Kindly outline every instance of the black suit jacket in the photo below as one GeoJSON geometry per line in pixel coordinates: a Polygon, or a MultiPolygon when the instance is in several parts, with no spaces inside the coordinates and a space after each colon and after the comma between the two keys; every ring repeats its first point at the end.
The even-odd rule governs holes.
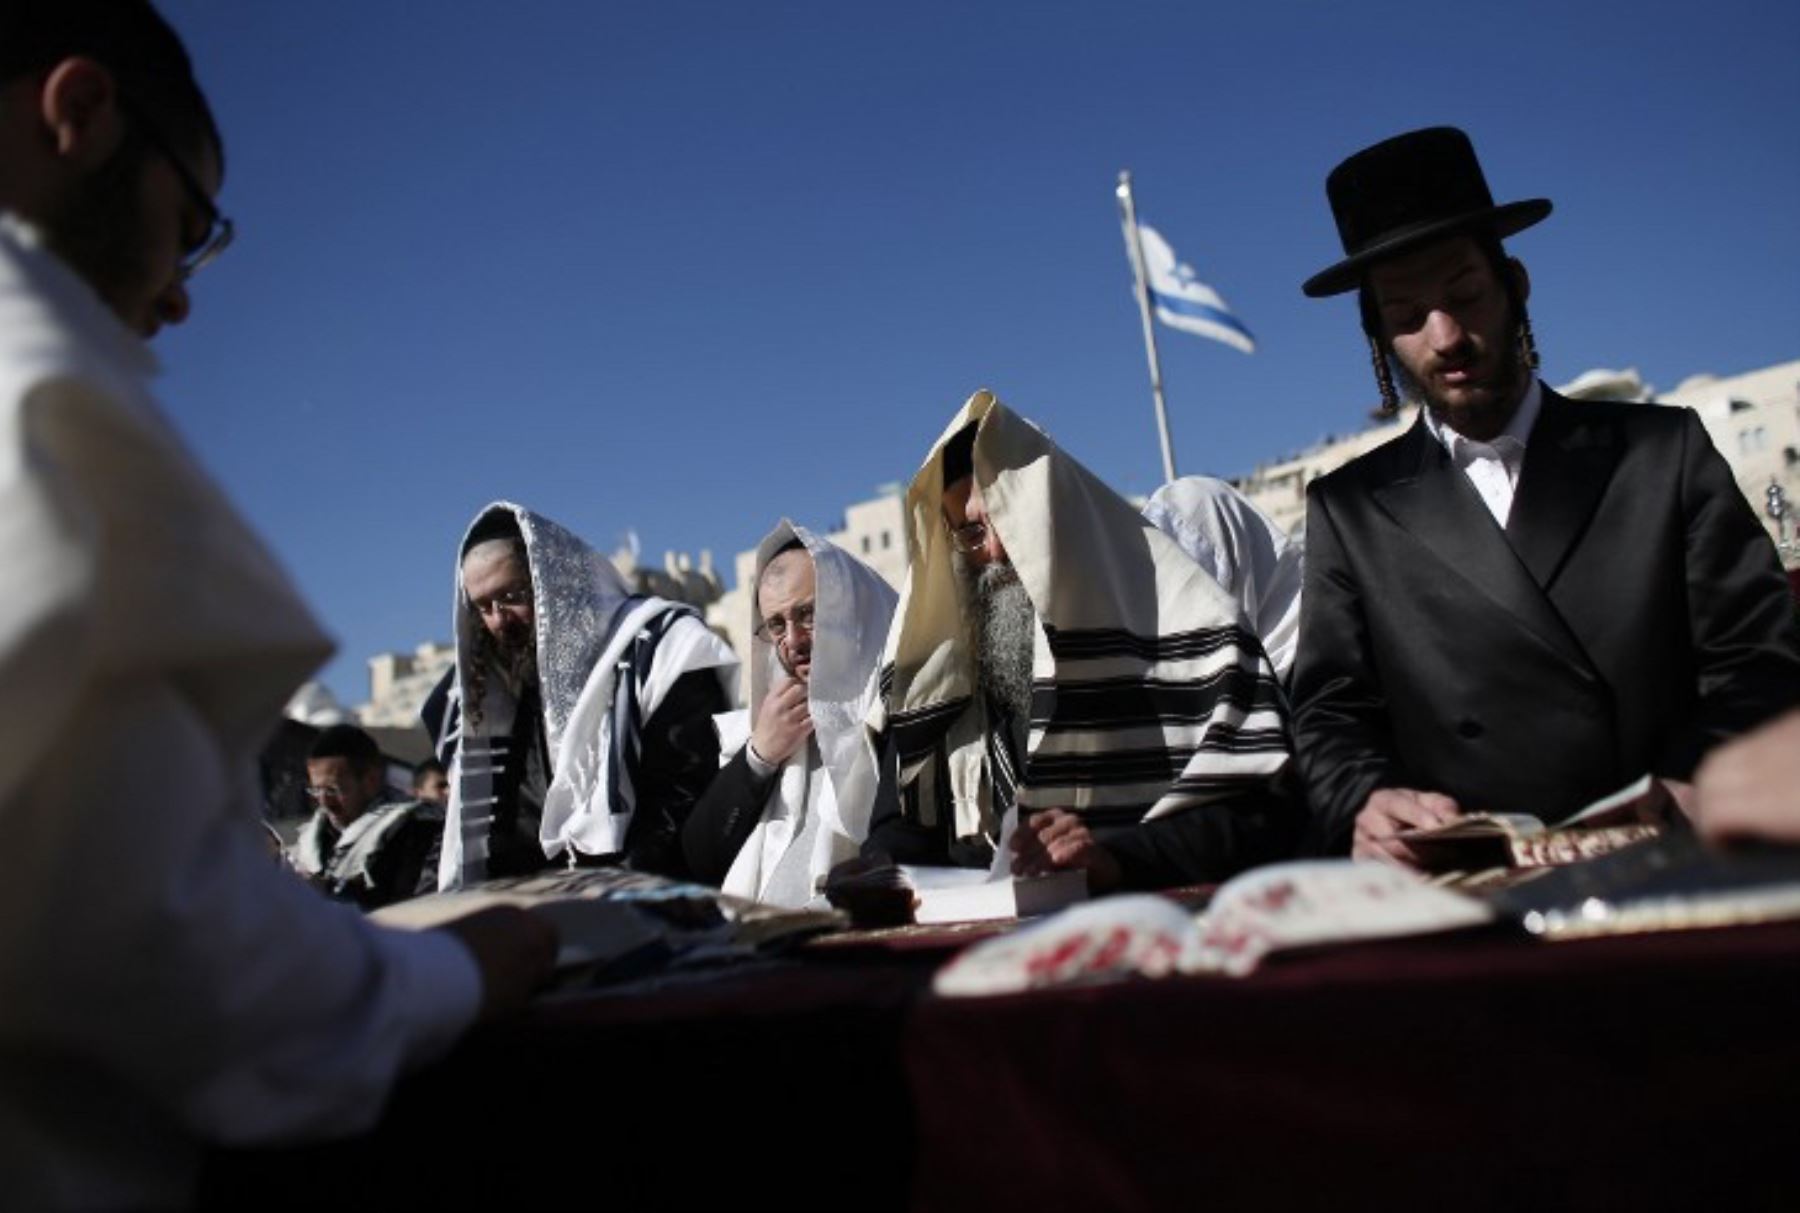
{"type": "Polygon", "coordinates": [[[1566,401],[1546,389],[1505,531],[1424,424],[1310,485],[1301,637],[1294,688],[1297,756],[1312,815],[1311,845],[1328,853],[1348,850],[1356,812],[1376,787],[1405,787],[1449,793],[1468,811],[1524,812],[1555,821],[1648,770],[1666,777],[1689,778],[1705,749],[1800,700],[1800,631],[1776,552],[1695,415],[1683,407],[1566,401]]]}

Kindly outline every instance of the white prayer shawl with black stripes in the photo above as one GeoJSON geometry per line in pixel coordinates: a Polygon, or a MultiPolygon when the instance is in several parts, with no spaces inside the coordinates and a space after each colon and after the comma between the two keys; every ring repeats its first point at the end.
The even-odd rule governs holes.
{"type": "Polygon", "coordinates": [[[1289,535],[1239,491],[1220,479],[1193,475],[1163,485],[1147,501],[1142,515],[1169,536],[1234,598],[1253,625],[1278,676],[1287,679],[1297,651],[1304,556],[1304,536],[1289,535]]]}
{"type": "Polygon", "coordinates": [[[1013,774],[1002,769],[1007,747],[990,735],[985,704],[976,691],[973,590],[957,569],[942,506],[942,448],[969,424],[979,422],[972,462],[988,511],[1037,615],[1030,723],[1015,802],[1028,809],[1064,807],[1099,825],[1133,822],[1206,806],[1271,781],[1289,758],[1284,709],[1273,669],[1236,603],[1167,536],[1031,424],[983,391],[970,398],[934,446],[908,490],[905,516],[910,569],[884,655],[884,697],[868,720],[872,731],[891,728],[899,755],[902,810],[929,825],[951,812],[957,838],[998,840],[1013,774]]]}
{"type": "MultiPolygon", "coordinates": [[[[655,597],[635,597],[611,561],[561,526],[516,504],[499,501],[479,512],[469,531],[495,511],[511,512],[525,541],[532,585],[539,692],[551,769],[539,836],[548,857],[572,847],[590,855],[621,851],[636,801],[629,774],[635,762],[638,730],[682,672],[714,667],[729,695],[736,679],[737,657],[689,608],[655,597]],[[625,690],[615,706],[615,686],[625,690]]],[[[511,754],[516,702],[496,670],[485,671],[479,714],[470,711],[466,694],[485,646],[478,642],[484,625],[462,589],[460,557],[456,568],[453,605],[457,655],[444,748],[455,742],[450,771],[451,792],[438,874],[439,890],[460,888],[485,878],[497,778],[526,756],[511,754]]]]}
{"type": "MultiPolygon", "coordinates": [[[[876,757],[863,724],[878,692],[877,671],[897,596],[874,569],[817,535],[784,519],[758,544],[755,586],[772,557],[791,541],[798,539],[812,559],[816,578],[808,702],[814,729],[812,743],[782,764],[778,786],[721,884],[724,891],[761,902],[799,908],[814,902],[816,882],[837,864],[855,857],[868,829],[877,783],[876,757]]],[[[750,708],[735,721],[721,720],[722,759],[740,748],[769,693],[787,679],[774,646],[760,635],[752,636],[750,708]]],[[[752,593],[752,625],[760,627],[762,616],[752,593]]]]}

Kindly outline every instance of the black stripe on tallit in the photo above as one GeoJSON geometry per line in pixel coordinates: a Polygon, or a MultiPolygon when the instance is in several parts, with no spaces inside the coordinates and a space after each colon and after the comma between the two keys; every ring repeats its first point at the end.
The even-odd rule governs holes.
{"type": "Polygon", "coordinates": [[[1256,651],[1261,647],[1255,634],[1240,626],[1232,624],[1155,636],[1144,636],[1119,628],[1083,629],[1057,629],[1045,623],[1044,630],[1052,654],[1060,660],[1092,659],[1113,656],[1129,656],[1152,662],[1189,659],[1205,656],[1230,647],[1256,651]]]}
{"type": "Polygon", "coordinates": [[[912,711],[897,713],[890,717],[889,725],[896,751],[903,766],[919,759],[940,741],[952,723],[968,706],[970,700],[967,696],[912,711]]]}
{"type": "Polygon", "coordinates": [[[1050,732],[1133,727],[1157,724],[1199,724],[1211,718],[1222,704],[1227,704],[1246,714],[1261,711],[1284,713],[1283,695],[1276,681],[1240,667],[1230,667],[1201,679],[1170,682],[1161,679],[1125,678],[1043,684],[1034,689],[1032,725],[1050,732]]]}
{"type": "MultiPolygon", "coordinates": [[[[1215,724],[1200,747],[1168,747],[1158,746],[1108,750],[1102,753],[1048,754],[1041,751],[1031,756],[1027,766],[1026,787],[1036,788],[1046,785],[1081,786],[1101,786],[1157,780],[1177,781],[1196,753],[1243,755],[1288,752],[1286,732],[1278,729],[1244,729],[1215,724]]],[[[1232,776],[1222,776],[1228,783],[1232,776]]]]}

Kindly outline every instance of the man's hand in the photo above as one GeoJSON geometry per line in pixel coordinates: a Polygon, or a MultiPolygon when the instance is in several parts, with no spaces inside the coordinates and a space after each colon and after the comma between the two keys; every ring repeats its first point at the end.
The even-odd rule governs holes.
{"type": "Polygon", "coordinates": [[[1800,712],[1793,712],[1713,751],[1700,766],[1695,781],[1695,808],[1691,814],[1700,833],[1710,840],[1756,838],[1787,843],[1800,843],[1800,712]]]}
{"type": "Polygon", "coordinates": [[[755,754],[769,764],[779,766],[801,747],[813,730],[809,707],[807,684],[792,678],[773,690],[764,698],[751,739],[755,754]]]}
{"type": "Polygon", "coordinates": [[[1038,876],[1060,869],[1082,869],[1087,872],[1090,891],[1097,894],[1117,889],[1123,875],[1115,857],[1095,840],[1087,826],[1077,814],[1061,809],[1049,809],[1031,813],[1022,819],[1011,838],[1012,871],[1015,875],[1038,876]]]}
{"type": "Polygon", "coordinates": [[[1414,828],[1431,828],[1449,823],[1462,813],[1454,798],[1438,793],[1398,788],[1375,789],[1355,818],[1352,858],[1373,858],[1416,868],[1420,866],[1418,858],[1405,843],[1394,836],[1401,831],[1414,828]]]}
{"type": "Polygon", "coordinates": [[[558,944],[556,928],[541,918],[519,907],[499,906],[473,912],[442,927],[460,941],[471,953],[482,975],[483,997],[480,1019],[490,1020],[520,1009],[552,973],[558,944]]]}

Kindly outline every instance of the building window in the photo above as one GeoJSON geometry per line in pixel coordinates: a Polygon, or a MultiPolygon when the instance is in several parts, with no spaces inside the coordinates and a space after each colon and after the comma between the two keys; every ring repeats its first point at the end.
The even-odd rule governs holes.
{"type": "Polygon", "coordinates": [[[872,550],[871,536],[865,535],[861,539],[861,550],[864,555],[870,554],[872,550]]]}
{"type": "Polygon", "coordinates": [[[884,551],[891,548],[891,531],[884,529],[881,533],[881,546],[884,551]]]}
{"type": "Polygon", "coordinates": [[[1750,411],[1755,408],[1754,404],[1745,400],[1733,398],[1729,402],[1729,412],[1736,413],[1750,411]]]}

